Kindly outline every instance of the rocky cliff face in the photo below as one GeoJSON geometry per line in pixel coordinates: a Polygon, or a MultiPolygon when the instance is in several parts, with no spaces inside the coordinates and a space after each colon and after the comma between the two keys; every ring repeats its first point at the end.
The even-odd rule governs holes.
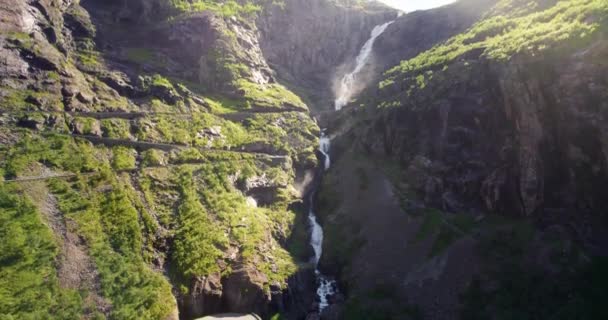
{"type": "Polygon", "coordinates": [[[293,318],[302,318],[312,304],[314,279],[306,264],[309,254],[300,203],[317,163],[315,152],[319,130],[301,99],[278,83],[262,52],[252,14],[237,10],[238,16],[211,10],[179,14],[166,1],[31,1],[2,1],[1,6],[0,130],[2,222],[14,215],[14,223],[2,225],[3,234],[32,227],[43,232],[24,232],[25,241],[8,243],[0,259],[13,279],[35,277],[15,284],[3,286],[18,302],[0,302],[0,314],[24,317],[50,314],[62,318],[113,318],[187,319],[220,312],[255,312],[266,317],[279,312],[293,318]],[[17,294],[24,291],[49,298],[36,301],[17,294]],[[15,255],[29,243],[42,243],[15,255]]]}
{"type": "Polygon", "coordinates": [[[398,12],[374,2],[354,6],[339,2],[320,0],[308,1],[288,0],[281,6],[272,6],[257,20],[261,33],[261,46],[266,58],[281,78],[314,102],[312,106],[317,111],[332,109],[334,81],[345,73],[345,68],[350,66],[363,44],[369,37],[373,27],[395,18],[398,12]]]}
{"type": "MultiPolygon", "coordinates": [[[[594,264],[605,252],[605,187],[607,179],[605,151],[606,47],[606,6],[597,2],[568,2],[540,1],[525,10],[516,2],[501,1],[486,14],[472,28],[421,54],[405,52],[406,60],[386,74],[379,85],[363,93],[359,100],[341,114],[327,119],[327,126],[334,129],[334,172],[329,173],[321,198],[325,208],[325,227],[333,232],[328,241],[324,266],[338,274],[351,296],[343,312],[347,313],[357,304],[367,305],[360,313],[384,310],[395,301],[408,301],[419,307],[413,309],[387,309],[386,318],[413,317],[421,313],[431,319],[466,318],[514,311],[529,315],[539,309],[533,302],[526,302],[523,307],[511,304],[504,311],[498,304],[530,291],[509,284],[533,281],[517,275],[499,276],[507,270],[518,270],[542,283],[559,283],[573,295],[585,294],[571,287],[586,264],[594,264]],[[529,23],[524,31],[520,25],[530,12],[557,33],[547,36],[529,23]],[[567,19],[558,23],[547,15],[563,12],[567,19]],[[470,302],[485,294],[486,309],[470,302]],[[517,49],[527,32],[537,35],[517,49]],[[507,28],[492,17],[498,12],[506,22],[507,28]],[[557,251],[549,239],[560,240],[557,251]],[[571,36],[554,36],[567,29],[571,36]],[[570,16],[570,10],[577,11],[581,16],[570,16]],[[568,277],[562,268],[572,268],[568,277]],[[580,18],[585,22],[568,24],[580,18]],[[329,199],[340,199],[336,205],[329,199]]],[[[378,41],[377,51],[391,43],[396,28],[390,28],[378,41]]],[[[573,307],[566,296],[552,295],[557,309],[573,307]]],[[[538,288],[532,295],[550,294],[538,288]]],[[[554,315],[553,311],[543,311],[545,316],[554,315]]]]}
{"type": "MultiPolygon", "coordinates": [[[[0,0],[0,247],[0,292],[8,293],[0,302],[0,315],[23,318],[98,319],[186,319],[228,311],[303,319],[314,305],[314,274],[310,267],[306,212],[303,203],[317,165],[318,127],[302,99],[283,84],[315,101],[314,112],[330,108],[333,77],[347,68],[375,25],[394,18],[396,13],[376,4],[348,6],[340,1],[262,1],[258,7],[235,2],[197,1],[0,0]]],[[[382,78],[342,112],[322,119],[331,129],[334,164],[324,179],[317,207],[327,237],[320,268],[338,277],[344,296],[330,297],[333,305],[321,316],[328,319],[509,318],[532,315],[538,318],[605,318],[588,286],[607,287],[597,255],[605,255],[607,159],[606,102],[608,97],[606,19],[608,8],[603,0],[533,1],[464,0],[448,7],[402,16],[378,39],[369,78],[382,78]]]]}
{"type": "Polygon", "coordinates": [[[428,181],[422,180],[416,187],[428,201],[448,210],[456,211],[475,206],[479,209],[519,215],[533,215],[548,207],[601,208],[603,196],[592,185],[602,185],[604,167],[602,122],[601,107],[603,97],[601,67],[593,62],[593,56],[602,55],[605,45],[598,42],[569,56],[552,61],[547,56],[540,59],[521,57],[515,58],[507,64],[497,65],[475,60],[463,60],[452,65],[443,76],[452,81],[449,89],[429,82],[428,92],[446,92],[446,98],[440,99],[420,95],[406,102],[422,106],[420,108],[389,110],[369,132],[375,135],[363,144],[372,152],[397,157],[405,162],[421,156],[429,160],[429,166],[423,169],[431,173],[428,181]],[[422,120],[433,124],[423,128],[414,124],[422,120]],[[579,168],[582,160],[589,161],[585,169],[579,168]],[[583,142],[580,135],[588,136],[583,142]],[[425,100],[413,102],[417,98],[425,100]],[[582,191],[587,195],[580,197],[582,191]]]}

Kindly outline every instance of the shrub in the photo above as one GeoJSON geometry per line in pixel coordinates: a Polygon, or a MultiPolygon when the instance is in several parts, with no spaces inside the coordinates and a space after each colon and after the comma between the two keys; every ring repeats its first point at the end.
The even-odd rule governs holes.
{"type": "Polygon", "coordinates": [[[178,209],[178,226],[175,235],[175,243],[173,257],[182,276],[188,278],[200,276],[206,276],[219,271],[218,260],[224,255],[220,248],[227,246],[227,240],[221,230],[209,217],[207,212],[200,202],[196,194],[191,172],[184,172],[180,179],[181,204],[178,209]]]}
{"type": "Polygon", "coordinates": [[[15,186],[0,185],[0,319],[43,319],[51,316],[56,319],[79,319],[82,311],[82,300],[77,291],[59,288],[55,266],[58,250],[52,231],[42,220],[40,215],[32,203],[15,186]]]}
{"type": "Polygon", "coordinates": [[[127,170],[136,168],[136,164],[135,151],[130,148],[120,146],[118,147],[114,147],[112,150],[113,155],[112,160],[112,167],[117,170],[127,170]]]}
{"type": "Polygon", "coordinates": [[[112,174],[106,172],[90,179],[88,184],[78,180],[73,184],[60,180],[51,181],[50,188],[58,200],[58,206],[64,216],[76,222],[78,232],[85,240],[99,273],[102,295],[112,302],[112,311],[110,315],[111,319],[163,319],[173,312],[176,307],[169,283],[162,275],[156,273],[146,266],[142,259],[141,236],[137,215],[132,203],[126,198],[121,186],[114,180],[113,189],[109,193],[100,195],[96,188],[98,184],[108,183],[108,179],[112,180],[112,174]]]}

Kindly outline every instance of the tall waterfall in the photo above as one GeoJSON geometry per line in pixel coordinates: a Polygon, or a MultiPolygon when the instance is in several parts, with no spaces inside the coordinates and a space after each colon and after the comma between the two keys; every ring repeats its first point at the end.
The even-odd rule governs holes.
{"type": "Polygon", "coordinates": [[[325,308],[329,306],[329,297],[333,296],[337,291],[337,285],[335,281],[321,273],[318,268],[318,264],[322,254],[323,234],[323,230],[319,223],[313,210],[314,192],[310,197],[309,220],[312,229],[311,234],[311,242],[314,252],[313,260],[315,267],[315,274],[317,278],[317,294],[319,301],[319,312],[322,312],[325,308]]]}
{"type": "MultiPolygon", "coordinates": [[[[311,228],[311,238],[310,243],[313,248],[314,252],[313,262],[315,267],[315,274],[317,278],[317,293],[319,304],[319,313],[329,306],[329,297],[336,295],[338,292],[337,284],[335,280],[321,273],[318,267],[322,254],[323,246],[323,230],[317,219],[314,209],[314,199],[315,191],[310,193],[308,218],[311,228]]],[[[384,32],[388,26],[395,21],[391,21],[377,26],[372,30],[370,39],[365,43],[356,59],[356,66],[354,70],[343,77],[339,91],[335,103],[336,110],[339,110],[348,103],[353,94],[353,90],[357,80],[357,75],[363,68],[368,63],[376,38],[384,32]]],[[[326,133],[324,128],[321,133],[319,144],[319,151],[323,154],[324,160],[324,170],[328,170],[331,164],[330,155],[330,147],[331,143],[330,138],[326,133]]]]}
{"type": "Polygon", "coordinates": [[[330,168],[331,163],[330,154],[329,156],[330,142],[330,138],[326,135],[324,129],[321,134],[320,141],[319,151],[323,154],[324,158],[324,169],[327,170],[330,168]]]}
{"type": "MultiPolygon", "coordinates": [[[[318,268],[318,265],[322,255],[323,235],[323,230],[317,219],[314,209],[314,199],[315,193],[314,191],[310,193],[309,204],[309,212],[308,216],[311,229],[311,238],[310,243],[313,248],[314,254],[313,261],[315,268],[315,273],[317,280],[317,293],[319,304],[319,312],[322,312],[325,308],[329,306],[329,298],[337,293],[337,286],[336,281],[322,274],[318,268]]],[[[328,170],[330,167],[330,138],[326,135],[325,130],[322,130],[319,145],[319,151],[323,154],[324,160],[324,170],[328,170]]]]}
{"type": "Polygon", "coordinates": [[[337,93],[335,103],[335,109],[339,110],[349,102],[353,95],[358,74],[368,62],[371,56],[371,55],[375,41],[386,29],[390,25],[395,22],[394,20],[377,26],[371,31],[371,36],[364,45],[356,59],[356,65],[354,70],[346,75],[341,79],[340,86],[337,93]]]}

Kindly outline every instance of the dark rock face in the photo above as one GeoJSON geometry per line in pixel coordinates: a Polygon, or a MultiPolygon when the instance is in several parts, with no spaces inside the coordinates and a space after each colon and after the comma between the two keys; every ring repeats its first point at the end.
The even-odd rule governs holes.
{"type": "Polygon", "coordinates": [[[426,89],[402,102],[404,106],[384,112],[361,136],[361,143],[369,152],[398,158],[414,178],[413,188],[422,195],[425,201],[451,211],[469,208],[519,215],[531,215],[552,207],[593,210],[605,207],[606,191],[601,186],[608,183],[606,151],[606,66],[598,62],[597,57],[606,55],[606,41],[599,41],[588,47],[569,55],[543,58],[517,57],[507,64],[489,62],[482,60],[461,60],[453,64],[441,79],[450,79],[450,83],[430,81],[426,89]]]}
{"type": "Polygon", "coordinates": [[[415,12],[397,18],[397,12],[373,3],[363,10],[347,7],[323,0],[305,1],[285,1],[285,7],[275,6],[265,10],[258,23],[261,33],[261,47],[268,62],[277,72],[280,78],[291,84],[314,102],[313,108],[317,111],[331,109],[333,105],[333,88],[340,77],[348,70],[352,68],[353,61],[364,43],[368,40],[373,27],[391,20],[396,20],[377,40],[371,62],[362,73],[370,80],[377,78],[385,70],[397,64],[402,60],[410,58],[440,42],[463,31],[477,21],[484,12],[498,0],[472,0],[460,1],[455,4],[431,10],[415,12]]]}
{"type": "Polygon", "coordinates": [[[324,0],[301,1],[297,0],[286,0],[284,6],[270,5],[258,20],[258,25],[261,32],[260,44],[265,57],[281,78],[306,94],[315,104],[311,107],[318,111],[328,109],[333,103],[332,83],[336,72],[346,62],[350,62],[358,53],[362,45],[369,38],[372,27],[395,18],[398,12],[372,2],[364,11],[359,8],[348,7],[324,0]]]}

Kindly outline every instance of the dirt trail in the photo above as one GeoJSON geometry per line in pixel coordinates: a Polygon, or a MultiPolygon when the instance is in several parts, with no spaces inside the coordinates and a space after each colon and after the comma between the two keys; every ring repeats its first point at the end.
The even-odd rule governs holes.
{"type": "Polygon", "coordinates": [[[84,290],[89,294],[85,298],[85,303],[95,306],[96,310],[106,315],[110,313],[111,306],[109,302],[100,295],[101,290],[99,284],[99,275],[82,238],[75,233],[77,227],[75,222],[69,219],[65,218],[58,208],[58,200],[48,189],[45,183],[41,181],[28,181],[24,189],[30,198],[31,198],[42,214],[45,220],[55,235],[58,241],[61,250],[57,259],[58,263],[57,272],[60,287],[77,290],[84,290]]]}

